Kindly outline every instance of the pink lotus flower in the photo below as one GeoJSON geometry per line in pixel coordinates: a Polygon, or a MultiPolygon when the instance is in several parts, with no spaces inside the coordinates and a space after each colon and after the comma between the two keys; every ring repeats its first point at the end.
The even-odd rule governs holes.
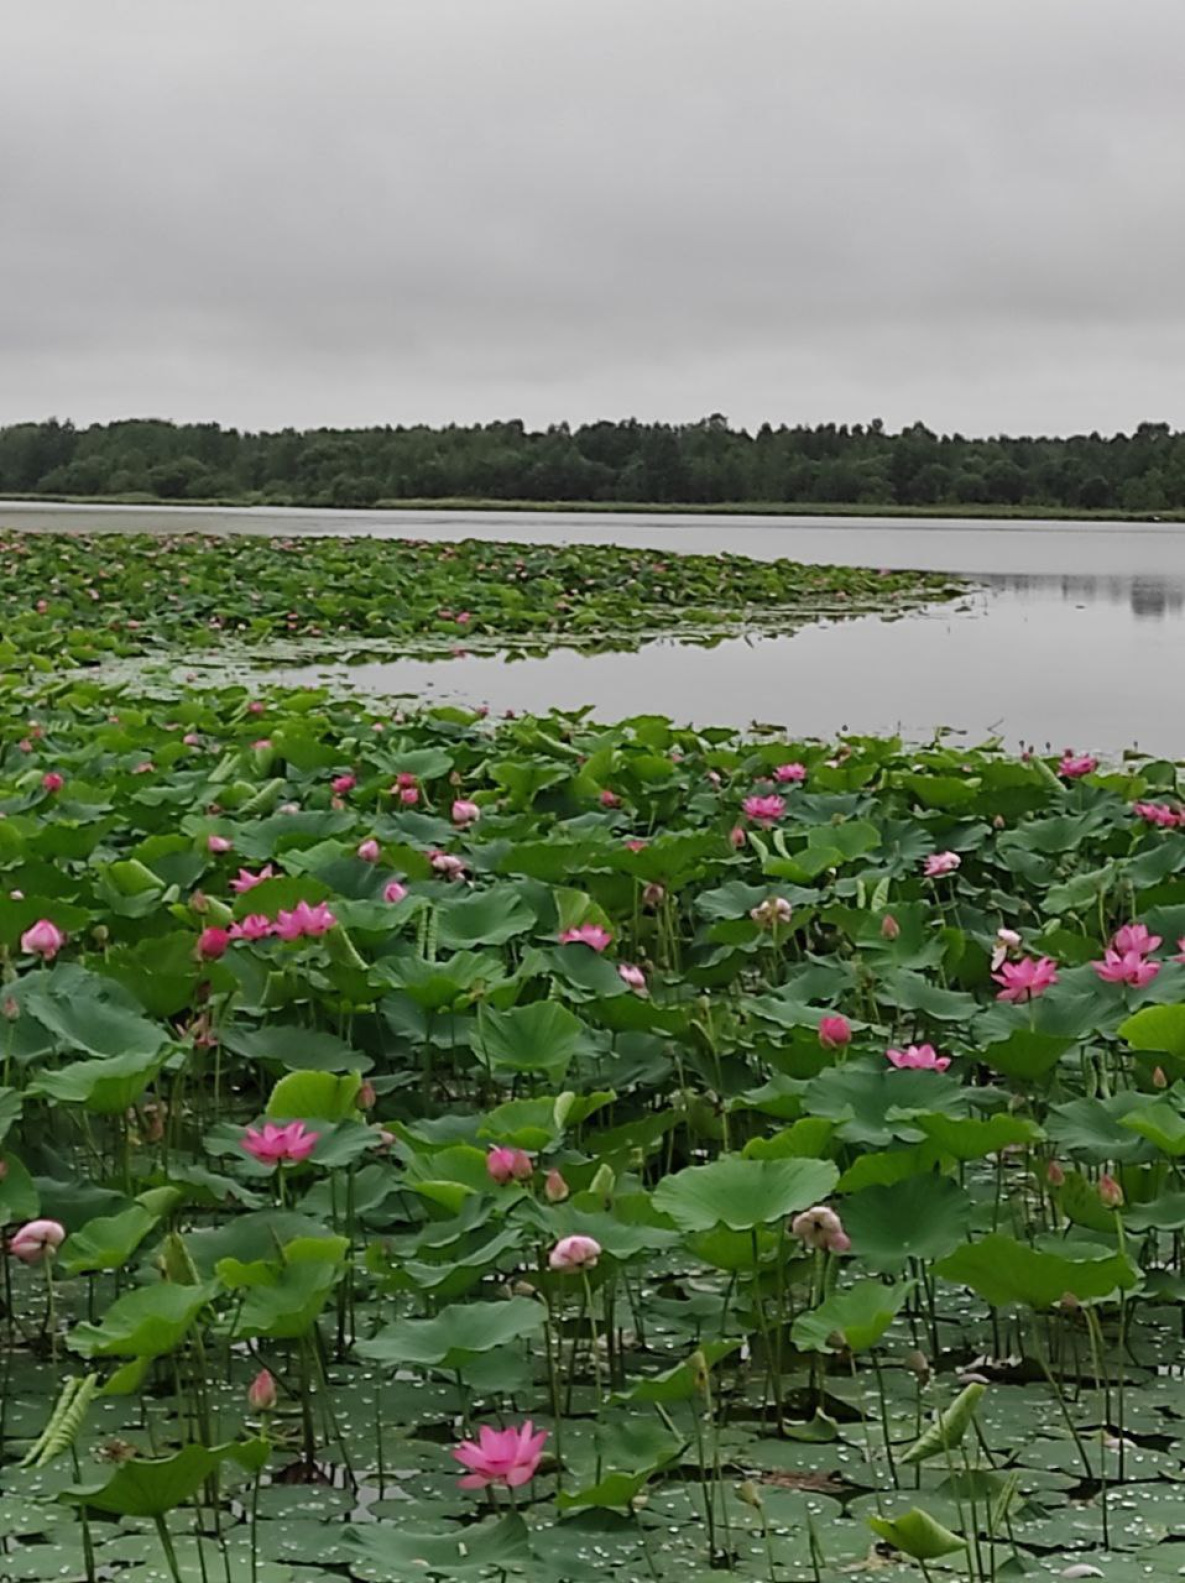
{"type": "Polygon", "coordinates": [[[1100,980],[1136,988],[1144,987],[1155,979],[1161,970],[1161,964],[1144,956],[1138,951],[1123,953],[1108,947],[1102,960],[1090,963],[1100,980]]]}
{"type": "Polygon", "coordinates": [[[901,932],[899,924],[893,915],[887,914],[882,921],[880,931],[882,938],[891,942],[898,939],[901,932]]]}
{"type": "Polygon", "coordinates": [[[785,898],[778,896],[771,896],[750,910],[750,918],[761,929],[771,929],[778,925],[786,925],[791,922],[793,911],[791,903],[785,898]]]}
{"type": "Polygon", "coordinates": [[[263,1367],[255,1377],[248,1388],[247,1397],[249,1407],[256,1413],[266,1413],[274,1409],[277,1399],[277,1391],[275,1379],[267,1369],[263,1367]]]}
{"type": "Polygon", "coordinates": [[[1174,828],[1182,822],[1181,815],[1169,805],[1140,801],[1133,803],[1133,812],[1141,819],[1150,824],[1164,828],[1174,828]]]}
{"type": "Polygon", "coordinates": [[[504,1185],[512,1181],[525,1181],[531,1177],[534,1168],[530,1156],[522,1149],[501,1146],[491,1148],[487,1155],[486,1164],[488,1176],[499,1185],[504,1185]]]}
{"type": "Polygon", "coordinates": [[[397,879],[393,879],[386,884],[383,893],[384,901],[395,905],[405,899],[408,893],[406,886],[397,879]]]}
{"type": "Polygon", "coordinates": [[[774,794],[762,796],[758,795],[747,797],[742,804],[742,810],[745,816],[755,822],[768,827],[782,817],[786,807],[785,800],[780,796],[774,794]]]}
{"type": "Polygon", "coordinates": [[[734,849],[738,849],[742,847],[746,844],[747,836],[745,830],[740,826],[735,826],[730,830],[728,839],[730,844],[734,849]]]}
{"type": "Polygon", "coordinates": [[[547,1201],[554,1204],[565,1201],[569,1197],[570,1191],[568,1184],[560,1171],[556,1168],[552,1168],[547,1174],[544,1186],[544,1193],[547,1201]]]}
{"type": "Polygon", "coordinates": [[[305,937],[321,937],[336,925],[336,917],[325,902],[320,902],[313,906],[301,899],[291,911],[279,910],[272,932],[282,940],[293,941],[305,937]]]}
{"type": "Polygon", "coordinates": [[[221,928],[212,926],[204,929],[198,937],[197,946],[198,955],[204,960],[217,960],[224,955],[231,941],[231,933],[221,928]]]}
{"type": "Polygon", "coordinates": [[[1053,959],[1044,956],[1036,959],[1027,957],[1015,962],[1002,962],[999,972],[992,974],[994,982],[1002,986],[996,997],[999,1001],[1016,1003],[1027,1002],[1037,998],[1058,981],[1057,964],[1053,959]]]}
{"type": "Polygon", "coordinates": [[[331,783],[331,789],[336,796],[345,796],[357,786],[356,777],[350,773],[345,773],[334,778],[331,783]]]}
{"type": "Polygon", "coordinates": [[[852,1030],[847,1018],[841,1015],[828,1015],[821,1018],[818,1029],[818,1039],[822,1048],[832,1052],[846,1047],[851,1042],[852,1030]]]}
{"type": "Polygon", "coordinates": [[[57,771],[48,771],[42,776],[41,785],[46,792],[53,794],[61,790],[65,784],[64,777],[57,771]]]}
{"type": "Polygon", "coordinates": [[[459,826],[465,826],[477,822],[481,816],[481,809],[475,802],[464,799],[458,799],[453,802],[451,812],[453,823],[459,826]]]}
{"type": "Polygon", "coordinates": [[[643,970],[635,964],[620,963],[617,970],[619,978],[630,989],[636,993],[641,994],[646,993],[647,983],[646,976],[643,970]]]}
{"type": "Polygon", "coordinates": [[[1071,750],[1066,750],[1058,766],[1058,774],[1067,779],[1074,779],[1081,778],[1094,772],[1098,766],[1098,759],[1089,755],[1074,755],[1071,750]]]}
{"type": "Polygon", "coordinates": [[[896,1069],[910,1069],[944,1071],[951,1065],[950,1056],[939,1056],[929,1042],[921,1045],[910,1045],[903,1050],[892,1048],[886,1052],[887,1058],[896,1069]]]}
{"type": "Polygon", "coordinates": [[[612,934],[600,925],[593,923],[586,923],[577,927],[568,929],[562,932],[559,938],[561,944],[582,943],[600,954],[608,947],[612,940],[612,934]]]}
{"type": "Polygon", "coordinates": [[[1124,1202],[1124,1195],[1122,1187],[1112,1175],[1104,1172],[1100,1174],[1098,1185],[1098,1192],[1100,1200],[1105,1207],[1115,1209],[1121,1207],[1124,1202]]]}
{"type": "Polygon", "coordinates": [[[1063,1186],[1066,1178],[1064,1169],[1057,1160],[1051,1160],[1047,1166],[1045,1174],[1047,1183],[1054,1188],[1059,1188],[1063,1186]]]}
{"type": "Polygon", "coordinates": [[[452,1456],[470,1471],[458,1481],[459,1487],[466,1489],[483,1489],[491,1485],[513,1489],[522,1487],[535,1476],[549,1432],[535,1430],[532,1420],[528,1419],[520,1427],[495,1430],[486,1424],[480,1427],[477,1441],[464,1441],[452,1449],[452,1456]]]}
{"type": "Polygon", "coordinates": [[[785,784],[799,784],[805,781],[807,777],[807,771],[804,765],[798,762],[792,762],[777,766],[773,772],[775,782],[785,784]]]}
{"type": "Polygon", "coordinates": [[[1019,948],[1022,942],[1020,934],[1015,930],[1001,926],[996,933],[991,959],[991,969],[993,973],[997,972],[1008,957],[1010,951],[1019,948]]]}
{"type": "Polygon", "coordinates": [[[9,1244],[9,1252],[23,1263],[33,1265],[52,1258],[66,1237],[65,1228],[57,1221],[50,1219],[36,1219],[26,1224],[14,1234],[9,1244]]]}
{"type": "Polygon", "coordinates": [[[645,839],[637,838],[626,839],[624,845],[626,850],[635,854],[646,849],[648,844],[645,839]]]}
{"type": "Polygon", "coordinates": [[[568,1273],[586,1270],[595,1267],[603,1251],[598,1241],[590,1236],[576,1234],[565,1237],[556,1243],[549,1255],[549,1265],[552,1270],[568,1273]]]}
{"type": "Polygon", "coordinates": [[[47,919],[40,919],[21,935],[20,942],[22,951],[39,956],[46,962],[52,961],[65,944],[66,936],[53,922],[47,919]]]}
{"type": "Polygon", "coordinates": [[[208,852],[215,855],[225,854],[233,850],[233,843],[226,837],[214,833],[207,836],[206,847],[208,852]]]}
{"type": "Polygon", "coordinates": [[[241,922],[233,924],[228,932],[231,940],[240,940],[255,941],[269,936],[273,931],[273,923],[267,916],[260,914],[249,914],[241,922]]]}
{"type": "Polygon", "coordinates": [[[356,850],[357,857],[366,863],[374,863],[378,861],[380,856],[380,847],[378,841],[373,838],[367,838],[360,843],[356,850]]]}
{"type": "Polygon", "coordinates": [[[229,881],[229,889],[236,894],[242,894],[263,883],[275,877],[273,866],[269,863],[257,875],[248,870],[241,868],[236,878],[229,881]]]}
{"type": "Polygon", "coordinates": [[[241,1146],[258,1161],[266,1165],[297,1164],[307,1159],[317,1144],[320,1134],[306,1129],[302,1121],[294,1121],[281,1128],[268,1121],[262,1129],[246,1128],[241,1146]]]}
{"type": "Polygon", "coordinates": [[[617,808],[620,804],[620,797],[609,788],[605,788],[600,791],[599,798],[600,804],[607,809],[617,808]]]}
{"type": "Polygon", "coordinates": [[[420,795],[418,788],[414,786],[408,786],[398,790],[398,797],[401,804],[406,807],[413,807],[417,805],[419,801],[420,795]]]}
{"type": "Polygon", "coordinates": [[[837,1213],[828,1206],[819,1205],[804,1211],[794,1217],[790,1226],[791,1234],[800,1240],[806,1247],[814,1250],[844,1253],[850,1251],[851,1242],[837,1213]]]}
{"type": "Polygon", "coordinates": [[[252,700],[247,706],[249,714],[257,716],[265,712],[265,706],[263,702],[259,700],[252,700]]]}
{"type": "Polygon", "coordinates": [[[191,732],[185,734],[182,739],[183,745],[190,747],[197,747],[201,745],[201,738],[199,734],[191,732]]]}
{"type": "Polygon", "coordinates": [[[433,849],[428,854],[429,861],[433,870],[448,882],[463,879],[467,873],[467,864],[458,856],[433,849]]]}
{"type": "Polygon", "coordinates": [[[1134,952],[1139,955],[1148,956],[1162,944],[1162,937],[1152,935],[1143,923],[1132,923],[1121,927],[1114,935],[1111,941],[1111,948],[1122,955],[1134,952]]]}
{"type": "Polygon", "coordinates": [[[931,878],[942,877],[955,872],[961,867],[961,858],[958,854],[951,851],[945,851],[932,854],[925,859],[923,869],[925,876],[931,878]]]}

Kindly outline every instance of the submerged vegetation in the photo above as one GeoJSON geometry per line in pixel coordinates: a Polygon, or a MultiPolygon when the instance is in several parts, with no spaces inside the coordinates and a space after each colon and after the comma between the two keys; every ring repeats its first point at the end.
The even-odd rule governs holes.
{"type": "Polygon", "coordinates": [[[313,641],[335,656],[344,642],[354,650],[393,644],[440,652],[523,643],[590,647],[668,634],[703,640],[737,632],[774,632],[820,616],[905,609],[961,591],[950,576],[753,560],[742,556],[668,555],[607,545],[535,546],[470,540],[447,544],[365,538],[277,538],[266,536],[47,535],[0,530],[0,662],[11,667],[94,663],[106,656],[223,648],[229,640],[256,646],[280,640],[313,641]]]}
{"type": "Polygon", "coordinates": [[[457,500],[528,503],[732,505],[878,507],[910,512],[943,506],[969,512],[1022,510],[1149,515],[1185,512],[1185,435],[1164,424],[1142,423],[1132,434],[978,438],[937,434],[919,422],[892,434],[880,423],[734,429],[719,415],[677,426],[626,419],[531,431],[518,421],[433,429],[422,425],[246,434],[214,424],[177,425],[156,420],[131,420],[80,428],[53,420],[0,427],[0,493],[51,496],[344,507],[457,500]]]}
{"type": "Polygon", "coordinates": [[[0,1578],[395,1583],[414,1578],[815,1580],[841,1576],[1176,1577],[1182,1532],[1185,1081],[1185,840],[1176,766],[1135,760],[1109,772],[1084,755],[1016,761],[991,749],[852,738],[827,745],[635,718],[607,728],[574,714],[496,723],[460,708],[398,714],[309,692],[253,697],[241,687],[149,700],[90,681],[49,678],[36,702],[11,674],[0,693],[0,1218],[7,1244],[0,1309],[0,1578]]]}

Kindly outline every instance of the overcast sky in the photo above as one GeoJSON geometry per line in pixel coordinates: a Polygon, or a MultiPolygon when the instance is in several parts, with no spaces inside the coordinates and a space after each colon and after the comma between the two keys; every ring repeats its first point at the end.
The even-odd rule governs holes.
{"type": "Polygon", "coordinates": [[[984,433],[1129,428],[1144,418],[1185,425],[1185,0],[5,0],[0,9],[0,422],[57,414],[81,422],[142,414],[261,427],[523,418],[532,424],[630,414],[681,421],[721,410],[740,423],[870,419],[984,433]]]}

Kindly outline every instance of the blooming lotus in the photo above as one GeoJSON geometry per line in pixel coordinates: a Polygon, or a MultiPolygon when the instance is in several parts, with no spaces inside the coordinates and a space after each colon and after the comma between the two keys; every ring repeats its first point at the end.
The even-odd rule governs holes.
{"type": "Polygon", "coordinates": [[[755,822],[767,826],[771,825],[782,817],[786,807],[785,801],[780,795],[772,794],[763,796],[756,795],[746,798],[742,804],[742,810],[746,817],[755,822]]]}
{"type": "Polygon", "coordinates": [[[640,967],[622,962],[617,969],[619,978],[629,989],[639,994],[644,994],[647,987],[646,975],[640,967]]]}
{"type": "Polygon", "coordinates": [[[762,929],[771,929],[777,925],[789,924],[792,918],[793,909],[791,904],[786,898],[779,896],[771,896],[750,910],[750,918],[762,929]]]}
{"type": "Polygon", "coordinates": [[[512,1181],[524,1181],[531,1177],[534,1168],[531,1158],[523,1149],[499,1146],[491,1148],[488,1152],[486,1160],[487,1175],[498,1185],[504,1185],[512,1181]]]}
{"type": "Polygon", "coordinates": [[[1114,935],[1111,941],[1111,948],[1122,956],[1132,952],[1142,956],[1150,955],[1161,945],[1163,937],[1152,935],[1144,924],[1138,922],[1122,926],[1114,935]]]}
{"type": "Polygon", "coordinates": [[[465,861],[458,856],[434,849],[428,855],[432,869],[447,881],[460,880],[467,875],[467,867],[465,861]]]}
{"type": "Polygon", "coordinates": [[[65,1228],[54,1219],[36,1219],[27,1223],[14,1234],[9,1243],[9,1253],[25,1264],[36,1264],[53,1257],[66,1237],[65,1228]]]}
{"type": "Polygon", "coordinates": [[[46,962],[52,961],[65,944],[66,936],[53,922],[47,919],[40,919],[21,935],[20,942],[21,949],[26,953],[39,956],[46,962]]]}
{"type": "Polygon", "coordinates": [[[998,972],[992,975],[994,981],[1001,986],[996,998],[1005,1002],[1021,1003],[1037,998],[1058,981],[1057,964],[1053,959],[1044,956],[1036,959],[1027,957],[1015,962],[1004,962],[998,972]]]}
{"type": "Polygon", "coordinates": [[[522,1487],[535,1476],[549,1432],[535,1430],[532,1420],[528,1419],[520,1427],[496,1430],[487,1425],[480,1426],[477,1441],[464,1441],[452,1449],[452,1456],[469,1471],[458,1482],[460,1487],[466,1489],[483,1489],[491,1485],[513,1489],[522,1487]]]}
{"type": "Polygon", "coordinates": [[[586,945],[596,952],[601,953],[611,944],[613,936],[610,931],[595,923],[586,923],[565,930],[558,936],[561,944],[579,943],[586,945]]]}
{"type": "Polygon", "coordinates": [[[1164,828],[1175,828],[1183,822],[1181,814],[1168,805],[1137,800],[1133,805],[1133,812],[1141,819],[1150,824],[1164,828]]]}
{"type": "Polygon", "coordinates": [[[320,902],[313,906],[301,899],[291,911],[279,910],[272,932],[284,941],[294,941],[304,937],[320,937],[336,926],[336,917],[325,902],[320,902]]]}
{"type": "Polygon", "coordinates": [[[929,1042],[919,1045],[909,1045],[905,1049],[891,1048],[886,1052],[886,1056],[895,1069],[908,1069],[944,1071],[951,1065],[951,1057],[938,1055],[929,1042]]]}
{"type": "Polygon", "coordinates": [[[847,1018],[841,1015],[828,1015],[821,1018],[818,1029],[818,1039],[822,1048],[832,1052],[844,1048],[851,1042],[852,1030],[847,1018]]]}
{"type": "Polygon", "coordinates": [[[925,859],[923,869],[925,876],[931,878],[940,877],[956,872],[961,866],[961,857],[953,851],[945,851],[932,854],[925,859]]]}
{"type": "Polygon", "coordinates": [[[1130,951],[1123,953],[1109,947],[1104,954],[1104,959],[1090,963],[1099,978],[1105,982],[1122,984],[1135,988],[1141,988],[1152,982],[1161,971],[1161,964],[1146,957],[1140,951],[1130,951]]]}
{"type": "Polygon", "coordinates": [[[818,1205],[804,1211],[794,1217],[790,1226],[791,1234],[800,1240],[806,1247],[814,1250],[841,1253],[850,1252],[851,1242],[837,1213],[828,1206],[818,1205]]]}
{"type": "Polygon", "coordinates": [[[249,914],[238,923],[233,924],[228,932],[231,940],[240,940],[255,941],[269,936],[273,931],[272,921],[266,916],[261,914],[249,914]]]}
{"type": "Polygon", "coordinates": [[[552,1270],[567,1273],[578,1272],[595,1267],[603,1251],[598,1241],[594,1237],[576,1234],[565,1237],[556,1243],[549,1255],[549,1265],[552,1270]]]}
{"type": "Polygon", "coordinates": [[[1094,772],[1098,766],[1098,759],[1090,755],[1075,755],[1071,750],[1067,749],[1058,765],[1058,774],[1066,779],[1074,779],[1081,778],[1094,772]]]}
{"type": "Polygon", "coordinates": [[[240,869],[236,878],[229,881],[229,889],[236,894],[242,894],[263,883],[275,877],[273,866],[268,863],[257,875],[244,868],[240,869]]]}
{"type": "Polygon", "coordinates": [[[242,1147],[258,1161],[266,1165],[297,1164],[308,1158],[318,1142],[320,1134],[306,1129],[302,1121],[293,1121],[282,1127],[267,1121],[262,1129],[246,1128],[242,1140],[242,1147]]]}
{"type": "Polygon", "coordinates": [[[776,782],[784,784],[799,784],[805,781],[807,777],[807,771],[804,765],[798,762],[792,762],[777,766],[773,772],[773,778],[776,782]]]}

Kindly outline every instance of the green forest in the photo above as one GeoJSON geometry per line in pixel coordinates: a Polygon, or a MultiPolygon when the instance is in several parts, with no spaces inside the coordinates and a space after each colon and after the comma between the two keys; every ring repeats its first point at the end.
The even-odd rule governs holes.
{"type": "Polygon", "coordinates": [[[1185,434],[1160,423],[1143,423],[1131,434],[979,439],[937,434],[919,422],[893,434],[878,419],[866,424],[736,428],[719,414],[690,424],[644,423],[633,419],[531,430],[518,420],[468,426],[405,426],[250,433],[217,425],[131,420],[80,427],[55,419],[0,428],[0,494],[360,507],[415,501],[601,504],[845,506],[906,510],[1114,512],[1147,515],[1185,511],[1185,434]]]}

